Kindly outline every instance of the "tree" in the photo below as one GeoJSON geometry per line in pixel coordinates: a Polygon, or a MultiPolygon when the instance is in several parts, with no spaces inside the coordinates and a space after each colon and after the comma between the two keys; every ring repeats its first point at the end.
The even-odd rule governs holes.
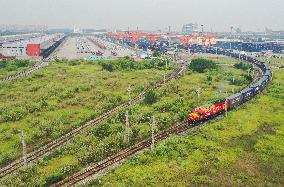
{"type": "Polygon", "coordinates": [[[190,69],[199,73],[203,73],[207,70],[217,69],[217,65],[211,60],[203,59],[196,59],[192,60],[192,61],[190,65],[190,69]]]}
{"type": "Polygon", "coordinates": [[[234,67],[238,69],[247,70],[251,68],[252,68],[254,67],[250,64],[245,63],[241,62],[240,63],[234,64],[234,67]]]}
{"type": "Polygon", "coordinates": [[[155,91],[151,90],[150,91],[146,93],[144,101],[145,104],[151,104],[155,103],[158,99],[158,95],[155,91]]]}

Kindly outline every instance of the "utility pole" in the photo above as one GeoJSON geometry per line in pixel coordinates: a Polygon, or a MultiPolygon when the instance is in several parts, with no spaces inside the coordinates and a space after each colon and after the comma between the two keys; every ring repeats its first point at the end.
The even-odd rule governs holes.
{"type": "Polygon", "coordinates": [[[196,91],[197,97],[200,98],[201,88],[197,88],[196,91]]]}
{"type": "Polygon", "coordinates": [[[131,86],[129,84],[128,90],[127,88],[129,100],[129,104],[131,104],[131,86]]]}
{"type": "Polygon", "coordinates": [[[232,91],[234,95],[235,92],[235,78],[233,76],[233,88],[232,91]]]}
{"type": "Polygon", "coordinates": [[[153,115],[152,119],[151,128],[151,136],[152,142],[151,147],[152,151],[154,149],[155,139],[154,132],[155,134],[154,130],[155,132],[155,118],[153,115]]]}
{"type": "Polygon", "coordinates": [[[125,118],[126,126],[125,126],[124,141],[128,143],[129,143],[129,125],[130,127],[129,122],[129,114],[127,110],[125,116],[126,120],[125,118]]]}
{"type": "Polygon", "coordinates": [[[233,34],[233,28],[235,27],[231,26],[230,28],[231,32],[231,37],[233,34]]]}
{"type": "Polygon", "coordinates": [[[201,88],[197,88],[196,91],[197,96],[198,100],[198,104],[200,104],[200,98],[201,88]]]}
{"type": "Polygon", "coordinates": [[[255,69],[253,64],[252,75],[254,81],[255,79],[255,69]]]}
{"type": "Polygon", "coordinates": [[[27,158],[26,143],[26,134],[24,130],[22,130],[21,135],[22,144],[23,148],[23,157],[24,165],[27,166],[27,158]]]}
{"type": "Polygon", "coordinates": [[[164,85],[166,82],[166,75],[164,71],[163,76],[164,85]]]}
{"type": "Polygon", "coordinates": [[[166,70],[168,67],[168,57],[166,60],[166,70]]]}

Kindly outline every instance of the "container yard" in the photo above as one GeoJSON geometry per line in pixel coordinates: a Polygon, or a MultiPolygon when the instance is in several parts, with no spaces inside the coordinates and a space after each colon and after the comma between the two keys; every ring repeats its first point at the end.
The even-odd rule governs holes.
{"type": "Polygon", "coordinates": [[[194,52],[200,51],[205,47],[216,47],[226,49],[236,50],[248,52],[254,52],[271,51],[275,53],[281,52],[284,48],[283,43],[272,41],[254,42],[250,42],[239,39],[223,39],[216,35],[205,33],[187,35],[175,34],[170,33],[166,34],[139,32],[110,32],[96,35],[93,34],[72,36],[67,37],[63,34],[46,34],[36,33],[17,35],[4,36],[0,37],[0,49],[1,59],[8,58],[28,58],[32,57],[39,58],[46,58],[48,57],[62,59],[86,59],[95,60],[108,59],[127,56],[133,57],[136,59],[146,58],[150,56],[153,51],[158,51],[162,53],[182,49],[194,52]],[[67,38],[63,45],[59,49],[55,50],[62,42],[66,38],[67,38]]]}

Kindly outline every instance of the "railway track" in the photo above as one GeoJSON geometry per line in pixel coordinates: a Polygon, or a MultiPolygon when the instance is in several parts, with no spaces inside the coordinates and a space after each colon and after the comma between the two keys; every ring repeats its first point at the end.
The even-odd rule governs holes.
{"type": "MultiPolygon", "coordinates": [[[[145,140],[138,143],[133,146],[122,151],[96,164],[72,176],[66,178],[62,181],[53,185],[53,187],[64,186],[70,186],[74,185],[79,182],[86,180],[90,177],[118,162],[122,161],[127,158],[146,148],[150,147],[152,143],[152,140],[153,139],[149,138],[145,140]]],[[[188,125],[187,124],[186,120],[181,122],[180,122],[169,128],[162,131],[154,136],[155,142],[158,142],[163,140],[174,134],[179,134],[193,127],[188,125]]]]}
{"type": "MultiPolygon", "coordinates": [[[[130,148],[128,148],[100,162],[95,164],[94,165],[83,170],[53,185],[53,186],[57,187],[58,186],[72,186],[78,183],[86,182],[90,181],[92,176],[108,168],[114,164],[118,162],[120,162],[131,156],[144,149],[149,147],[152,143],[151,138],[149,138],[135,145],[130,148]]],[[[172,134],[178,134],[184,132],[189,129],[197,126],[189,126],[186,121],[181,121],[183,122],[178,123],[171,127],[158,133],[154,138],[156,142],[158,142],[168,137],[172,134]]],[[[259,75],[263,75],[264,71],[263,73],[259,67],[259,75]]],[[[262,78],[258,75],[258,79],[262,78]]]]}
{"type": "MultiPolygon", "coordinates": [[[[26,158],[27,162],[31,162],[36,160],[50,153],[60,146],[66,143],[77,135],[81,133],[84,129],[94,126],[104,120],[108,118],[117,111],[132,105],[142,100],[147,92],[147,90],[140,93],[140,94],[130,101],[122,104],[114,108],[99,116],[95,119],[90,121],[84,125],[77,128],[68,133],[61,137],[34,151],[28,154],[26,158]]],[[[156,89],[162,86],[166,83],[173,79],[178,78],[183,75],[183,74],[187,69],[187,64],[180,64],[177,69],[172,72],[172,73],[167,75],[164,80],[159,82],[155,84],[153,88],[156,89]]],[[[0,178],[1,178],[21,167],[26,163],[24,163],[24,159],[23,157],[16,160],[10,164],[0,169],[0,178]]]]}

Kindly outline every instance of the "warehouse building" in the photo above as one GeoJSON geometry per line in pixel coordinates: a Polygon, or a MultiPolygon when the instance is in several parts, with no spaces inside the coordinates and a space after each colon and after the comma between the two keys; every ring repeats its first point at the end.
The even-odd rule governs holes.
{"type": "Polygon", "coordinates": [[[10,56],[17,57],[37,57],[41,56],[45,57],[49,55],[62,41],[64,38],[64,34],[53,34],[49,35],[34,35],[31,37],[24,39],[15,39],[8,42],[7,40],[0,45],[0,52],[3,56],[12,57],[10,56]]]}
{"type": "Polygon", "coordinates": [[[14,35],[0,36],[0,45],[4,43],[13,42],[25,40],[32,38],[34,38],[39,37],[44,35],[45,34],[37,33],[31,33],[27,34],[20,34],[14,35]]]}

